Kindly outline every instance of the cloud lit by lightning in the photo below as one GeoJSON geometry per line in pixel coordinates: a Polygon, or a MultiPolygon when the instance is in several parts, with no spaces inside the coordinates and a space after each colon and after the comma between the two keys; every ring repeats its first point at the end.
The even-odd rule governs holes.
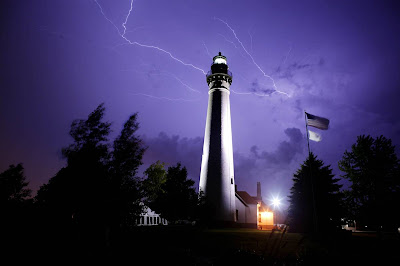
{"type": "Polygon", "coordinates": [[[93,0],[97,5],[99,7],[100,11],[105,19],[111,23],[117,31],[120,36],[128,43],[132,45],[137,45],[141,47],[155,49],[161,52],[165,53],[170,56],[169,57],[185,66],[189,66],[197,70],[202,72],[206,76],[206,72],[202,69],[192,64],[188,63],[186,63],[172,55],[172,53],[161,48],[157,46],[142,44],[138,42],[129,40],[125,35],[126,33],[126,25],[133,8],[133,0],[131,0],[130,4],[130,8],[125,20],[122,24],[123,29],[124,29],[122,33],[121,33],[120,29],[116,26],[114,22],[108,18],[104,12],[102,7],[97,0],[93,0]]]}
{"type": "Polygon", "coordinates": [[[265,73],[261,68],[256,62],[253,57],[247,50],[236,34],[236,33],[232,27],[226,22],[223,20],[219,18],[214,17],[214,19],[218,20],[223,23],[230,29],[233,34],[235,38],[241,46],[242,48],[250,58],[255,66],[260,70],[264,77],[266,77],[271,80],[272,83],[275,91],[278,93],[283,94],[289,97],[291,96],[287,93],[279,90],[278,89],[273,78],[265,73]]]}

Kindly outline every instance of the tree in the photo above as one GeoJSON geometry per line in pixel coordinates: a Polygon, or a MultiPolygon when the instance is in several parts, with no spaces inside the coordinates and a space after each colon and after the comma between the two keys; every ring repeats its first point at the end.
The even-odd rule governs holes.
{"type": "Polygon", "coordinates": [[[136,114],[131,115],[124,125],[120,135],[114,140],[111,165],[110,171],[112,180],[111,209],[117,219],[117,224],[125,227],[129,227],[133,225],[136,218],[142,213],[143,209],[141,204],[141,200],[144,195],[140,185],[140,181],[137,176],[137,172],[140,165],[142,165],[142,158],[146,149],[144,146],[143,141],[135,134],[139,128],[139,124],[137,121],[137,112],[136,114]]]}
{"type": "Polygon", "coordinates": [[[48,217],[47,221],[52,221],[56,227],[65,226],[64,228],[75,228],[78,233],[82,245],[86,245],[85,241],[89,241],[94,247],[110,243],[110,234],[118,234],[120,228],[126,228],[133,224],[133,220],[142,212],[140,201],[143,196],[140,189],[140,182],[136,175],[145,149],[141,140],[136,134],[139,127],[136,114],[129,117],[120,134],[114,141],[112,147],[108,140],[111,123],[103,121],[105,109],[102,103],[86,119],[74,120],[71,126],[70,134],[73,139],[73,143],[67,147],[62,149],[62,153],[67,160],[67,166],[63,168],[46,184],[40,188],[36,197],[36,204],[42,208],[48,217]]]}
{"type": "Polygon", "coordinates": [[[24,174],[24,170],[23,165],[20,163],[16,165],[10,165],[8,169],[1,173],[0,174],[0,200],[1,204],[20,203],[24,201],[28,197],[31,195],[31,190],[27,188],[29,182],[26,182],[26,178],[24,174]]]}
{"type": "Polygon", "coordinates": [[[95,249],[105,245],[105,233],[107,222],[107,205],[110,194],[110,181],[109,172],[110,156],[108,138],[111,124],[103,121],[105,106],[101,103],[95,110],[88,115],[87,119],[77,119],[72,122],[70,132],[73,143],[62,149],[62,153],[67,162],[67,166],[63,168],[46,184],[40,188],[35,199],[43,214],[43,220],[49,231],[64,228],[60,234],[63,243],[73,241],[72,236],[74,235],[81,240],[77,244],[95,249]]]}
{"type": "Polygon", "coordinates": [[[150,165],[144,172],[144,174],[146,177],[143,181],[142,185],[145,193],[146,200],[146,204],[148,205],[155,201],[160,194],[164,193],[163,187],[166,181],[167,176],[167,172],[165,169],[165,163],[163,163],[159,161],[157,161],[157,162],[150,165]]]}
{"type": "Polygon", "coordinates": [[[340,219],[341,213],[341,199],[342,195],[339,191],[342,185],[336,183],[340,180],[335,178],[329,165],[325,167],[322,160],[318,160],[314,154],[310,153],[308,157],[294,175],[293,184],[289,198],[290,205],[288,211],[288,218],[291,231],[308,233],[315,231],[321,232],[331,230],[340,219]]]}
{"type": "Polygon", "coordinates": [[[21,163],[14,165],[10,165],[9,168],[0,174],[0,208],[1,212],[0,227],[1,240],[3,244],[1,249],[3,259],[9,258],[9,262],[22,254],[20,247],[31,241],[32,231],[37,230],[31,224],[35,221],[32,218],[32,199],[29,198],[31,194],[31,190],[27,188],[29,183],[26,180],[24,173],[24,169],[21,163]]]}
{"type": "Polygon", "coordinates": [[[353,144],[350,151],[346,150],[342,158],[339,162],[339,169],[344,173],[343,177],[351,182],[350,190],[346,192],[347,196],[346,204],[349,208],[350,218],[356,219],[359,224],[366,225],[370,228],[381,229],[381,226],[388,227],[400,226],[400,218],[398,212],[393,210],[393,206],[397,206],[400,202],[400,166],[399,161],[395,152],[395,148],[390,139],[381,136],[374,139],[370,136],[361,135],[357,137],[357,142],[353,144]]]}
{"type": "Polygon", "coordinates": [[[190,179],[187,179],[187,171],[185,167],[182,168],[180,162],[175,166],[168,167],[168,169],[165,182],[161,185],[158,196],[153,201],[149,202],[149,207],[154,211],[160,214],[172,223],[178,220],[190,219],[194,217],[197,203],[197,195],[193,187],[194,181],[190,179]]]}

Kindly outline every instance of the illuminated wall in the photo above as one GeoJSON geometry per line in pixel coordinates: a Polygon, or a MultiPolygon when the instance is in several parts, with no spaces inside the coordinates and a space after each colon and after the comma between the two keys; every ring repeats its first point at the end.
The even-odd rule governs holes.
{"type": "Polygon", "coordinates": [[[265,230],[269,230],[273,228],[274,222],[274,216],[273,212],[264,210],[260,211],[260,206],[258,206],[257,221],[257,225],[258,229],[265,230]]]}
{"type": "Polygon", "coordinates": [[[212,219],[216,221],[231,222],[235,222],[236,218],[235,193],[234,170],[233,161],[232,134],[231,123],[230,100],[229,97],[230,93],[229,88],[233,78],[228,70],[225,57],[220,54],[214,58],[211,72],[207,76],[207,80],[209,87],[209,99],[203,149],[201,171],[200,175],[199,190],[203,192],[210,209],[212,219]]]}

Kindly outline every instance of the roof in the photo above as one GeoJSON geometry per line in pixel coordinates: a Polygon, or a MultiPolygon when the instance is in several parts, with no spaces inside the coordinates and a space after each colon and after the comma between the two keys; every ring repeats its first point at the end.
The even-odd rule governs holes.
{"type": "Polygon", "coordinates": [[[259,203],[254,199],[255,198],[251,196],[245,191],[239,191],[235,192],[241,197],[239,198],[243,199],[243,201],[247,204],[255,204],[259,203]]]}

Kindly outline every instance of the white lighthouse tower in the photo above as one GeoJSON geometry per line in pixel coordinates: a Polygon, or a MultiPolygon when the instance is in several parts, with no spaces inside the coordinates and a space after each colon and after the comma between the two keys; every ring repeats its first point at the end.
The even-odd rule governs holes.
{"type": "Polygon", "coordinates": [[[204,193],[205,198],[211,220],[217,223],[227,224],[235,222],[235,189],[231,124],[230,101],[229,97],[230,93],[230,86],[232,82],[232,73],[228,70],[227,59],[220,52],[219,55],[215,56],[211,68],[207,75],[207,82],[209,86],[209,99],[203,149],[199,188],[199,191],[204,193]]]}

